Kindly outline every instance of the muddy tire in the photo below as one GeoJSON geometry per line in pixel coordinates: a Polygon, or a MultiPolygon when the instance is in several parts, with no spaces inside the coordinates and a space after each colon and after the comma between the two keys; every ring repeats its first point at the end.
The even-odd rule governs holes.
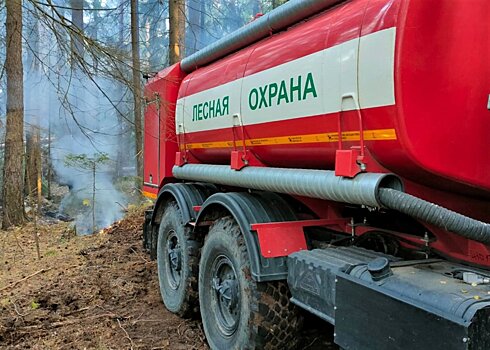
{"type": "Polygon", "coordinates": [[[295,349],[298,342],[298,332],[302,323],[296,307],[289,302],[290,296],[289,291],[285,282],[277,282],[257,283],[251,278],[247,249],[239,227],[231,217],[226,217],[216,221],[210,229],[201,252],[199,279],[199,296],[201,313],[205,334],[211,349],[295,349]]]}
{"type": "Polygon", "coordinates": [[[169,202],[164,209],[159,228],[157,247],[157,260],[159,284],[162,298],[165,305],[168,310],[182,317],[191,317],[197,312],[198,300],[198,288],[197,284],[198,274],[199,250],[201,245],[198,241],[193,239],[190,228],[184,226],[182,215],[177,203],[173,202],[169,202]]]}

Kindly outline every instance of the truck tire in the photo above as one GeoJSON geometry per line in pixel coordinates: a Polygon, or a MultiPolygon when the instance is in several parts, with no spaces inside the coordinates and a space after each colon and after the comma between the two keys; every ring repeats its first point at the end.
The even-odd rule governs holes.
{"type": "Polygon", "coordinates": [[[295,349],[298,342],[298,331],[302,324],[300,316],[295,306],[289,302],[290,297],[289,290],[286,283],[282,281],[259,283],[252,279],[246,245],[238,224],[230,217],[224,217],[216,221],[210,229],[205,241],[201,254],[199,277],[199,296],[202,320],[205,334],[211,349],[295,349]]]}
{"type": "Polygon", "coordinates": [[[191,229],[184,226],[181,211],[177,203],[172,201],[167,204],[165,208],[160,222],[157,245],[157,258],[158,274],[160,290],[163,301],[167,309],[181,317],[189,317],[193,315],[197,309],[198,301],[198,289],[197,285],[200,242],[193,239],[191,229]]]}

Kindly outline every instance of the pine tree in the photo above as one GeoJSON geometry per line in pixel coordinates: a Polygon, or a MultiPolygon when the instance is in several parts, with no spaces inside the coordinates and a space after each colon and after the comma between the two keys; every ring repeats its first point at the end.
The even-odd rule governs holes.
{"type": "Polygon", "coordinates": [[[142,101],[141,80],[140,76],[141,72],[140,63],[139,40],[138,2],[137,0],[131,0],[131,32],[132,54],[132,71],[133,85],[134,107],[134,117],[135,145],[137,169],[137,174],[142,182],[143,176],[143,152],[142,148],[143,144],[142,133],[142,101]]]}
{"type": "Polygon", "coordinates": [[[184,50],[185,30],[185,4],[184,0],[169,0],[169,63],[170,65],[174,64],[178,62],[183,58],[185,54],[184,50]]]}
{"type": "Polygon", "coordinates": [[[23,223],[24,219],[23,190],[23,167],[24,149],[23,138],[24,116],[23,85],[22,44],[22,0],[6,0],[7,19],[6,20],[6,61],[5,66],[7,81],[7,115],[5,141],[4,168],[3,181],[3,220],[2,224],[3,228],[7,228],[13,225],[19,225],[23,223]]]}

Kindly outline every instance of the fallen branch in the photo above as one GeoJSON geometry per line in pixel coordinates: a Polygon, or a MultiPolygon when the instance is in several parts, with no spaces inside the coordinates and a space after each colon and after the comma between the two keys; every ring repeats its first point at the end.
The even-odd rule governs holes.
{"type": "Polygon", "coordinates": [[[123,210],[124,212],[128,212],[129,208],[127,207],[126,207],[120,203],[116,201],[115,203],[119,205],[123,210]]]}
{"type": "Polygon", "coordinates": [[[104,311],[111,315],[112,318],[117,319],[121,319],[126,320],[124,319],[129,319],[132,317],[130,316],[123,316],[115,313],[110,310],[105,309],[105,308],[100,305],[96,305],[97,308],[99,308],[104,311]]]}
{"type": "MultiPolygon", "coordinates": [[[[47,326],[43,324],[39,324],[35,325],[20,327],[16,330],[21,331],[30,331],[39,329],[46,330],[74,324],[79,324],[83,321],[92,320],[106,317],[114,319],[119,322],[119,318],[115,318],[113,314],[98,314],[100,315],[95,315],[84,318],[77,318],[63,321],[53,322],[47,326]]],[[[126,317],[121,319],[127,319],[126,317]]]]}
{"type": "Polygon", "coordinates": [[[131,322],[131,325],[136,325],[138,323],[155,323],[159,323],[164,321],[160,319],[142,319],[140,320],[136,320],[131,322]]]}
{"type": "Polygon", "coordinates": [[[21,279],[6,286],[0,289],[0,293],[1,292],[7,289],[12,288],[21,283],[39,274],[44,273],[52,269],[50,268],[46,269],[43,269],[36,272],[21,279]]]}
{"type": "Polygon", "coordinates": [[[70,320],[55,322],[53,322],[49,324],[49,328],[44,325],[45,324],[40,324],[28,326],[20,327],[16,330],[18,331],[23,331],[23,332],[27,331],[31,331],[40,329],[41,330],[56,328],[60,327],[77,323],[77,324],[81,321],[78,319],[72,319],[74,320],[70,320]]]}
{"type": "Polygon", "coordinates": [[[120,321],[118,320],[120,319],[116,319],[118,324],[121,329],[125,333],[126,337],[129,341],[130,342],[131,350],[135,349],[134,348],[134,344],[132,339],[129,335],[128,333],[123,327],[120,321]]]}
{"type": "Polygon", "coordinates": [[[141,255],[135,250],[131,247],[130,250],[136,255],[144,261],[144,263],[150,263],[150,261],[149,261],[141,255]]]}
{"type": "Polygon", "coordinates": [[[66,317],[77,313],[79,313],[90,309],[92,307],[86,307],[76,310],[73,311],[65,314],[62,316],[66,317]]]}
{"type": "Polygon", "coordinates": [[[24,314],[22,314],[18,311],[17,306],[15,302],[13,302],[14,310],[17,315],[23,318],[24,317],[30,314],[32,312],[28,312],[24,314]]]}
{"type": "Polygon", "coordinates": [[[312,342],[303,349],[307,349],[311,347],[319,338],[317,337],[315,338],[314,338],[312,342]]]}

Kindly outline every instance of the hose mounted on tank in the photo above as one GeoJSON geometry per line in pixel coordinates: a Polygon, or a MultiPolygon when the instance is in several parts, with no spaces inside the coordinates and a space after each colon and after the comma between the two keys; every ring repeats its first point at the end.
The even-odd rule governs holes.
{"type": "Polygon", "coordinates": [[[440,206],[400,191],[388,188],[379,188],[378,197],[381,205],[385,208],[395,210],[407,215],[435,226],[457,234],[466,238],[487,244],[490,244],[490,224],[473,219],[440,206]]]}
{"type": "Polygon", "coordinates": [[[286,28],[345,0],[291,0],[283,5],[252,22],[193,54],[185,58],[181,62],[181,69],[188,74],[200,67],[204,66],[225,56],[254,43],[286,28]]]}
{"type": "Polygon", "coordinates": [[[188,164],[181,167],[175,166],[172,173],[178,179],[211,183],[223,185],[295,195],[353,204],[390,209],[396,211],[467,238],[486,244],[490,244],[490,224],[476,220],[403,192],[403,186],[401,180],[393,174],[363,173],[352,179],[335,176],[335,171],[257,167],[249,167],[236,171],[225,165],[188,164]]]}

